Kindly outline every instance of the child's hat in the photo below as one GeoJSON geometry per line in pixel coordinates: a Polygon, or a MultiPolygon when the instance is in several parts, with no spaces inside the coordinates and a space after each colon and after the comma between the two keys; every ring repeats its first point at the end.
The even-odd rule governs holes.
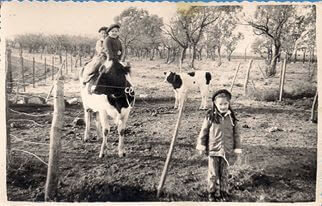
{"type": "Polygon", "coordinates": [[[113,28],[117,28],[120,29],[120,25],[116,24],[114,24],[110,25],[111,26],[107,29],[107,33],[109,33],[109,30],[110,32],[113,28]]]}
{"type": "Polygon", "coordinates": [[[212,97],[212,101],[214,101],[217,95],[218,96],[220,94],[225,94],[226,97],[230,100],[232,95],[231,94],[228,90],[224,89],[219,89],[221,90],[218,90],[214,93],[212,97]]]}
{"type": "Polygon", "coordinates": [[[107,31],[108,29],[109,28],[104,26],[102,27],[98,30],[98,34],[99,33],[102,31],[107,31]]]}

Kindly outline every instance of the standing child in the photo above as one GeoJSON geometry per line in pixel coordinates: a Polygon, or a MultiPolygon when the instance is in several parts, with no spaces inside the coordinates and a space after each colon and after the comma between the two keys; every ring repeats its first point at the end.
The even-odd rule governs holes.
{"type": "Polygon", "coordinates": [[[228,90],[222,89],[214,93],[212,99],[212,109],[208,113],[203,122],[202,127],[197,142],[197,150],[199,150],[200,154],[208,154],[208,186],[207,188],[209,201],[215,201],[216,199],[226,201],[229,199],[228,186],[228,166],[234,164],[235,161],[241,153],[241,142],[238,129],[237,121],[233,111],[230,106],[231,94],[228,90]]]}

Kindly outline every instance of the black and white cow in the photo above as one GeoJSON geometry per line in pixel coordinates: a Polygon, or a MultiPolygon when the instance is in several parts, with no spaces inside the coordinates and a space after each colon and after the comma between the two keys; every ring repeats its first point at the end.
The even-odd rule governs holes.
{"type": "MultiPolygon", "coordinates": [[[[84,141],[88,140],[89,136],[91,120],[91,113],[98,114],[96,121],[97,131],[103,138],[99,155],[100,159],[103,155],[105,146],[107,142],[107,136],[110,131],[110,125],[108,120],[108,116],[112,118],[118,129],[119,140],[118,147],[118,153],[120,157],[125,156],[124,139],[124,134],[126,123],[135,100],[134,93],[130,78],[130,67],[125,67],[116,61],[106,73],[102,73],[97,83],[96,90],[97,92],[93,95],[90,91],[91,84],[90,82],[83,85],[82,75],[86,65],[82,68],[80,72],[81,92],[81,96],[83,104],[86,128],[85,127],[84,141]]],[[[106,70],[106,66],[103,64],[100,68],[100,70],[106,70]]]]}
{"type": "Polygon", "coordinates": [[[199,109],[207,109],[207,100],[209,92],[209,87],[212,77],[211,73],[207,71],[194,71],[196,72],[182,73],[168,72],[164,72],[165,76],[165,81],[166,81],[172,85],[174,90],[175,96],[175,104],[174,108],[180,108],[190,89],[197,86],[200,90],[202,100],[199,109]]]}

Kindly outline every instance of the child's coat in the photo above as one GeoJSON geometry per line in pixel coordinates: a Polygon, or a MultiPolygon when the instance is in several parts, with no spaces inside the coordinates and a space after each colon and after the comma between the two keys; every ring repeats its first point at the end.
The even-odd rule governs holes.
{"type": "Polygon", "coordinates": [[[235,120],[235,124],[232,120],[230,109],[224,116],[221,116],[220,124],[215,123],[210,120],[210,115],[212,111],[209,111],[207,116],[204,120],[202,126],[199,136],[197,140],[197,149],[201,151],[205,151],[210,156],[220,156],[224,158],[229,165],[234,164],[234,153],[240,152],[241,144],[239,132],[239,126],[235,120]]]}

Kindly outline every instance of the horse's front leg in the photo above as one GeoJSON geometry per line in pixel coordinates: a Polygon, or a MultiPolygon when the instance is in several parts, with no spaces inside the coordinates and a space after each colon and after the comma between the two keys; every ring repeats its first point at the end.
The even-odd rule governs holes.
{"type": "Polygon", "coordinates": [[[85,142],[89,139],[90,131],[91,117],[91,113],[90,109],[85,109],[84,113],[85,127],[85,132],[83,141],[85,142]]]}

